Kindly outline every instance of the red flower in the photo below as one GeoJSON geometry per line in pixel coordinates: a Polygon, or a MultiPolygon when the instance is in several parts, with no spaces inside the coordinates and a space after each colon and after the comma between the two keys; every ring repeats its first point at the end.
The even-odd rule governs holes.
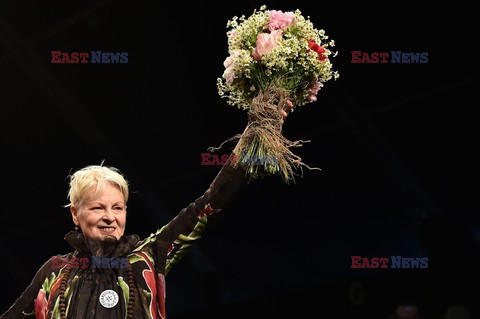
{"type": "Polygon", "coordinates": [[[308,44],[308,45],[310,49],[318,54],[318,59],[322,61],[326,59],[326,55],[324,54],[326,50],[321,46],[314,41],[315,40],[310,40],[308,44]]]}

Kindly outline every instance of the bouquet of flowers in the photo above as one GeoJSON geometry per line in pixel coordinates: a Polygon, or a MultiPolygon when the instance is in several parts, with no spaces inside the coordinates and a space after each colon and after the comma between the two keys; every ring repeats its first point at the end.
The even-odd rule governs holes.
{"type": "Polygon", "coordinates": [[[286,183],[293,178],[294,167],[308,166],[302,162],[301,158],[292,153],[290,148],[301,146],[305,141],[290,141],[282,135],[282,111],[290,112],[300,106],[317,100],[317,93],[327,81],[338,78],[338,72],[332,70],[330,56],[337,56],[329,48],[335,45],[334,41],[329,39],[323,30],[316,30],[310,20],[304,18],[299,10],[292,12],[285,12],[274,10],[266,10],[266,5],[257,10],[249,17],[233,17],[227,24],[228,49],[230,56],[224,61],[225,71],[222,77],[217,79],[218,95],[227,99],[227,103],[248,111],[248,126],[244,133],[233,137],[240,139],[236,152],[240,157],[239,162],[248,165],[247,172],[255,177],[268,173],[280,172],[286,183]],[[277,161],[266,161],[258,166],[258,161],[252,162],[251,158],[275,158],[277,161]]]}

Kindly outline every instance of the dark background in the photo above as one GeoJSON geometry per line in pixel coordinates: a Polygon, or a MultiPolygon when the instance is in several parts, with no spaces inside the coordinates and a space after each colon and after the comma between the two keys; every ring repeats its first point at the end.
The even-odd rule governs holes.
{"type": "Polygon", "coordinates": [[[411,2],[386,7],[384,3],[331,4],[313,1],[306,4],[300,1],[172,2],[153,5],[133,1],[23,2],[10,0],[0,2],[0,127],[2,182],[0,221],[2,290],[0,313],[6,310],[29,284],[37,269],[52,255],[71,251],[62,238],[73,226],[66,204],[67,176],[76,169],[105,160],[105,165],[118,167],[130,180],[132,193],[129,205],[128,232],[145,237],[161,226],[206,190],[220,168],[200,165],[202,152],[245,129],[247,113],[226,104],[216,93],[216,79],[222,75],[227,52],[226,23],[232,16],[248,15],[265,3],[269,9],[288,11],[298,9],[336,42],[339,55],[331,61],[341,77],[325,84],[315,103],[305,105],[287,117],[283,134],[290,139],[311,139],[310,143],[295,151],[308,165],[322,168],[322,172],[305,170],[293,185],[284,185],[278,175],[257,181],[236,198],[185,258],[167,277],[167,312],[170,319],[197,318],[387,318],[403,302],[417,305],[423,318],[445,318],[449,306],[465,306],[473,318],[479,318],[478,272],[480,233],[475,153],[478,149],[477,126],[478,57],[473,9],[458,2],[438,8],[411,2]],[[351,255],[370,257],[429,257],[428,269],[351,269],[351,255]],[[52,50],[71,52],[128,52],[128,64],[50,64],[52,50]],[[372,52],[428,52],[427,64],[352,64],[350,51],[372,52]]]}

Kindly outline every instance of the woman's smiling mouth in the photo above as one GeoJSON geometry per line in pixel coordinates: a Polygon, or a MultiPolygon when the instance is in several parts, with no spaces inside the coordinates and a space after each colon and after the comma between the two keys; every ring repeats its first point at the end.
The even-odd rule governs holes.
{"type": "Polygon", "coordinates": [[[105,234],[112,234],[115,230],[116,228],[112,226],[98,226],[98,230],[99,228],[101,232],[105,234]]]}

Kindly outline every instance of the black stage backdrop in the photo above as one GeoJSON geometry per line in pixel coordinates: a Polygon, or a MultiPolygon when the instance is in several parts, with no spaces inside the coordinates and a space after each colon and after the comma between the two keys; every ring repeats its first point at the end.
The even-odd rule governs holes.
{"type": "Polygon", "coordinates": [[[341,78],[327,83],[315,101],[288,116],[283,133],[290,139],[308,139],[312,141],[296,151],[308,165],[322,167],[322,172],[306,170],[292,185],[284,185],[278,175],[255,182],[233,202],[167,278],[167,311],[169,318],[392,318],[399,304],[415,304],[424,318],[478,318],[478,271],[480,233],[474,159],[478,144],[474,111],[478,106],[478,58],[473,8],[459,3],[429,6],[413,2],[337,4],[313,1],[164,2],[152,4],[130,1],[28,2],[5,0],[0,3],[0,126],[2,183],[0,221],[1,290],[0,312],[6,311],[31,281],[36,271],[50,256],[71,251],[62,237],[74,227],[66,205],[67,175],[79,168],[105,161],[105,165],[118,167],[132,183],[127,232],[146,236],[161,226],[207,189],[220,167],[201,165],[201,152],[244,130],[247,113],[229,105],[216,93],[216,79],[222,75],[227,52],[226,23],[232,16],[248,15],[265,3],[269,9],[288,11],[298,9],[337,42],[338,57],[331,59],[341,78]],[[51,64],[51,50],[71,52],[128,52],[128,64],[51,64]],[[428,258],[427,269],[353,269],[351,256],[428,258]],[[351,51],[374,52],[428,52],[428,63],[353,64],[351,51]]]}

